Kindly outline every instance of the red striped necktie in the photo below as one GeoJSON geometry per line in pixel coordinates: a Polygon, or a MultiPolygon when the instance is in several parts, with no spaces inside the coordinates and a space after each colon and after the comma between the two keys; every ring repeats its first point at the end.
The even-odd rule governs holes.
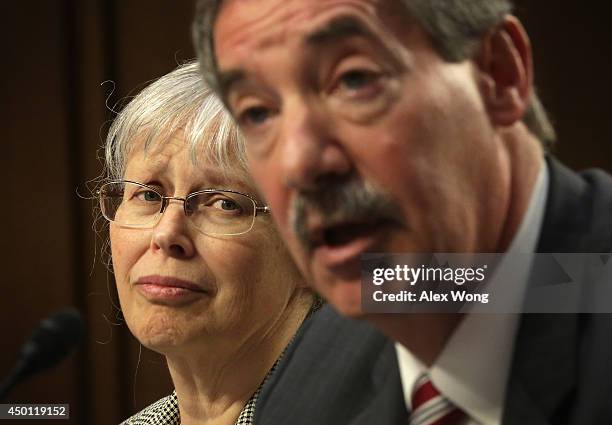
{"type": "Polygon", "coordinates": [[[455,406],[438,391],[426,375],[422,375],[415,383],[411,399],[412,403],[412,411],[409,418],[409,425],[459,425],[466,417],[465,413],[455,406]]]}

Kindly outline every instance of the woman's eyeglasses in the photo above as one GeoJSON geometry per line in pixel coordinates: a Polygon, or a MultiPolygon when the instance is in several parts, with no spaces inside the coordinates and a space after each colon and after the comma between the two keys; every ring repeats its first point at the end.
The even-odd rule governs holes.
{"type": "Polygon", "coordinates": [[[102,214],[109,221],[124,227],[145,229],[155,227],[160,220],[170,201],[182,201],[185,214],[200,232],[207,235],[218,236],[240,235],[248,232],[252,229],[256,216],[260,213],[270,213],[269,206],[258,206],[256,201],[247,194],[229,190],[207,189],[191,193],[184,197],[164,196],[157,189],[141,183],[125,180],[109,182],[103,185],[98,192],[102,214]]]}

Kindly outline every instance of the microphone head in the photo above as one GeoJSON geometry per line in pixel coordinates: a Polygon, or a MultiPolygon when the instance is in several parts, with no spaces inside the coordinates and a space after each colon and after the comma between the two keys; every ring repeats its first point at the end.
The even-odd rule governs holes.
{"type": "Polygon", "coordinates": [[[36,373],[53,366],[61,360],[80,340],[84,332],[84,324],[81,316],[75,308],[68,308],[57,312],[43,320],[23,348],[21,353],[21,357],[24,367],[21,374],[22,378],[28,375],[36,373]]]}

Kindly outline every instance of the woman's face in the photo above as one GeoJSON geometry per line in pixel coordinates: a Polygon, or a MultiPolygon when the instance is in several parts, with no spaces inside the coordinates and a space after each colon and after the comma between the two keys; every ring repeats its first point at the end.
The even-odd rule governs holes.
{"type": "MultiPolygon", "coordinates": [[[[269,218],[257,215],[252,231],[238,236],[207,236],[199,232],[185,215],[181,201],[170,201],[159,223],[152,229],[123,228],[111,222],[110,229],[113,266],[122,310],[130,330],[142,344],[166,355],[176,349],[196,348],[213,343],[235,347],[262,338],[284,318],[285,309],[296,288],[302,281],[269,218]]],[[[181,133],[177,133],[173,139],[155,145],[144,152],[142,142],[137,142],[128,160],[124,178],[156,187],[165,196],[185,197],[188,193],[207,188],[228,189],[254,195],[254,188],[243,179],[224,177],[219,169],[201,157],[195,166],[181,133]]]]}

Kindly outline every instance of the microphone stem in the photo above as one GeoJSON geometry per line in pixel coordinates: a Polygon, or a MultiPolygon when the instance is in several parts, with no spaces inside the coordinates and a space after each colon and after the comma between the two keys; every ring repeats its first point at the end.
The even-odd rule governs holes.
{"type": "Polygon", "coordinates": [[[22,377],[24,371],[28,362],[24,359],[20,359],[18,363],[13,369],[9,375],[0,383],[0,402],[8,395],[10,391],[13,387],[22,377]]]}

